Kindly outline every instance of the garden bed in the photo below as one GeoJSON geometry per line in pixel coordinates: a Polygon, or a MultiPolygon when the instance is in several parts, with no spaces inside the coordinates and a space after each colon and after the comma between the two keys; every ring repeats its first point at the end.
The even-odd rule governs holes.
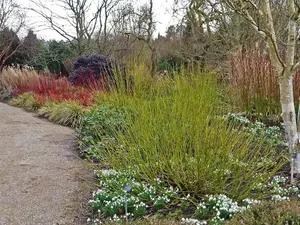
{"type": "Polygon", "coordinates": [[[90,204],[94,214],[89,220],[89,224],[132,221],[140,221],[145,218],[150,224],[159,219],[174,221],[179,224],[222,224],[258,205],[262,202],[276,202],[291,199],[298,200],[299,190],[286,179],[288,162],[282,126],[278,124],[270,126],[242,114],[230,113],[223,101],[215,74],[198,74],[192,77],[181,74],[172,78],[147,79],[144,74],[137,73],[134,78],[134,85],[130,94],[126,88],[108,92],[90,90],[86,94],[87,98],[77,98],[76,90],[71,87],[68,95],[71,99],[59,94],[63,89],[55,87],[48,91],[47,84],[53,87],[56,81],[45,83],[42,89],[30,88],[8,103],[35,112],[53,122],[76,128],[79,152],[82,156],[100,166],[95,173],[99,181],[99,189],[93,193],[90,204]]]}

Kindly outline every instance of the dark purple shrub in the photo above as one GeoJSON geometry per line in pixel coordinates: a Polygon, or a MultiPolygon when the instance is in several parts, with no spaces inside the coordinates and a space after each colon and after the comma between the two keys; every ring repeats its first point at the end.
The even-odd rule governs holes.
{"type": "Polygon", "coordinates": [[[99,82],[104,83],[105,88],[110,88],[112,85],[116,87],[116,77],[121,72],[120,68],[122,67],[116,60],[102,55],[96,54],[85,56],[81,56],[74,62],[71,73],[68,79],[72,83],[76,85],[80,85],[93,84],[99,82]]]}

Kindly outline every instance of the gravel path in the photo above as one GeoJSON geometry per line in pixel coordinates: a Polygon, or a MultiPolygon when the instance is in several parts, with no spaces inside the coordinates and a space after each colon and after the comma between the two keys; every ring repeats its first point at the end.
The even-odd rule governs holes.
{"type": "Polygon", "coordinates": [[[21,109],[13,107],[0,103],[0,225],[40,225],[85,224],[79,218],[83,207],[82,203],[87,201],[87,190],[90,171],[86,163],[78,158],[76,151],[74,149],[74,131],[66,127],[59,126],[38,118],[33,114],[25,112],[21,109]]]}

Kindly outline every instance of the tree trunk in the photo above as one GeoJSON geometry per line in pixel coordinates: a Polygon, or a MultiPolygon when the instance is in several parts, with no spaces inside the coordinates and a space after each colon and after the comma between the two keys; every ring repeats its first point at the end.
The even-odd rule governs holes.
{"type": "Polygon", "coordinates": [[[157,71],[157,54],[156,49],[153,45],[153,47],[149,47],[151,51],[151,68],[150,72],[152,77],[154,77],[157,71]]]}
{"type": "Polygon", "coordinates": [[[288,77],[290,78],[281,78],[279,79],[280,91],[281,100],[282,112],[282,116],[284,123],[286,135],[286,138],[288,142],[289,152],[291,155],[293,159],[291,163],[291,167],[293,172],[298,173],[300,173],[300,159],[297,153],[296,157],[293,157],[293,153],[296,148],[298,140],[297,126],[295,109],[293,91],[293,82],[292,77],[288,77]]]}
{"type": "Polygon", "coordinates": [[[280,88],[281,101],[282,111],[282,117],[284,122],[287,140],[288,140],[290,145],[289,145],[292,149],[290,150],[292,150],[296,147],[297,141],[297,130],[296,117],[294,101],[293,92],[293,82],[292,78],[288,79],[289,78],[280,78],[279,82],[280,88]]]}

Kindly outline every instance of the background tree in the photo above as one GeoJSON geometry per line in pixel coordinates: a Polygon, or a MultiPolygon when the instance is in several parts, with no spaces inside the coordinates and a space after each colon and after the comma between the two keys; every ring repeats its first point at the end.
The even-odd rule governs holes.
{"type": "MultiPolygon", "coordinates": [[[[21,10],[18,4],[13,0],[0,0],[0,57],[0,73],[6,64],[13,62],[12,57],[19,58],[19,57],[14,55],[18,52],[21,43],[17,35],[21,29],[24,25],[24,21],[25,15],[21,10]]],[[[15,62],[18,63],[18,61],[15,62]]]]}
{"type": "Polygon", "coordinates": [[[24,38],[21,49],[20,50],[24,58],[25,62],[27,62],[31,60],[31,59],[37,55],[38,47],[38,39],[36,35],[31,28],[28,32],[26,37],[24,38]]]}
{"type": "Polygon", "coordinates": [[[98,49],[103,55],[104,53],[109,52],[107,49],[109,46],[109,38],[111,37],[111,33],[114,26],[116,22],[111,21],[113,15],[116,10],[123,10],[123,6],[118,9],[116,8],[122,5],[120,4],[124,1],[122,0],[102,0],[99,9],[99,28],[98,28],[95,36],[98,49]]]}
{"type": "Polygon", "coordinates": [[[238,50],[244,50],[251,47],[256,43],[260,41],[260,36],[256,34],[252,27],[247,23],[246,19],[234,12],[224,1],[218,0],[214,1],[208,0],[178,0],[180,1],[175,1],[174,14],[178,19],[179,21],[177,25],[177,34],[178,40],[176,44],[176,50],[173,54],[180,56],[187,61],[191,63],[195,63],[200,65],[202,72],[207,68],[213,68],[218,70],[222,70],[225,62],[229,53],[238,50]]]}
{"type": "Polygon", "coordinates": [[[51,10],[51,4],[40,0],[31,0],[33,6],[29,9],[41,16],[44,20],[40,26],[45,26],[57,32],[63,38],[68,41],[74,50],[75,55],[79,56],[93,51],[92,44],[96,38],[96,43],[100,51],[104,51],[108,37],[108,24],[114,8],[118,5],[121,0],[104,0],[100,1],[84,0],[56,0],[51,3],[56,5],[56,11],[51,10]]]}
{"type": "MultiPolygon", "coordinates": [[[[67,61],[74,58],[72,47],[68,42],[63,41],[49,40],[51,41],[38,40],[36,48],[36,53],[28,62],[29,65],[35,68],[40,71],[48,71],[53,74],[60,76],[68,76],[71,70],[70,66],[67,61]]],[[[70,64],[72,64],[73,60],[71,60],[70,64]]]]}
{"type": "Polygon", "coordinates": [[[157,51],[154,43],[154,39],[153,35],[156,28],[155,26],[156,22],[154,20],[154,8],[153,10],[154,5],[153,0],[149,0],[147,3],[142,6],[135,12],[134,13],[133,22],[134,24],[133,29],[129,34],[133,36],[138,40],[144,42],[150,50],[151,54],[150,59],[151,57],[150,73],[153,77],[154,76],[157,70],[157,51]]]}
{"type": "Polygon", "coordinates": [[[56,8],[56,11],[52,10],[50,4],[44,1],[36,0],[31,0],[33,6],[29,9],[41,16],[45,20],[41,26],[51,27],[50,28],[55,31],[65,39],[72,45],[77,55],[81,55],[88,50],[90,41],[91,41],[92,37],[95,32],[98,21],[99,11],[98,7],[94,10],[90,9],[93,8],[91,1],[87,0],[57,0],[51,3],[56,5],[59,9],[56,8]]]}

